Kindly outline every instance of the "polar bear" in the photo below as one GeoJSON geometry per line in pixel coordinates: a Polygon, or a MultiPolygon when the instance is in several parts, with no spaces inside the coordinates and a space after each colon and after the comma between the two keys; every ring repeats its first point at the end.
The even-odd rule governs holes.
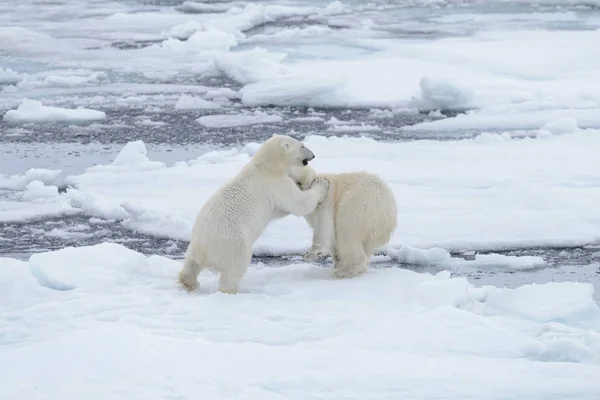
{"type": "Polygon", "coordinates": [[[304,217],[313,230],[313,239],[311,249],[303,255],[305,260],[312,260],[332,256],[334,263],[333,275],[337,278],[348,278],[360,275],[368,270],[369,261],[375,250],[382,247],[388,243],[397,223],[397,207],[394,195],[386,183],[376,175],[365,172],[354,172],[335,174],[317,174],[315,170],[308,166],[292,168],[290,176],[302,190],[306,190],[317,180],[325,178],[330,184],[326,198],[317,206],[315,210],[304,217]]]}
{"type": "Polygon", "coordinates": [[[330,184],[324,179],[317,179],[305,191],[301,190],[289,176],[291,168],[306,166],[315,156],[303,143],[289,136],[281,135],[274,135],[263,143],[249,163],[234,177],[211,196],[201,209],[196,219],[182,269],[179,274],[179,281],[188,290],[194,290],[197,286],[197,276],[205,267],[219,273],[219,291],[231,294],[238,293],[239,283],[244,275],[251,260],[253,243],[272,220],[290,214],[301,216],[311,213],[326,194],[330,184]]]}

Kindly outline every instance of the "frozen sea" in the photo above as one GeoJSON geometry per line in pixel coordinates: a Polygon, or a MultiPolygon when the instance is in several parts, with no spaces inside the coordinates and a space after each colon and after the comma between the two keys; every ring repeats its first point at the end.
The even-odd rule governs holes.
{"type": "Polygon", "coordinates": [[[600,0],[576,0],[239,1],[193,1],[3,0],[0,5],[0,398],[7,399],[368,399],[599,399],[600,383],[600,0]],[[303,219],[291,216],[271,223],[255,245],[253,261],[237,296],[219,294],[214,274],[202,273],[198,293],[183,293],[175,283],[194,219],[207,198],[251,158],[259,144],[274,133],[286,133],[304,141],[316,155],[313,168],[328,172],[368,170],[388,181],[398,202],[398,226],[388,247],[373,257],[370,273],[352,280],[332,280],[329,262],[304,264],[300,256],[310,245],[311,231],[303,219]]]}

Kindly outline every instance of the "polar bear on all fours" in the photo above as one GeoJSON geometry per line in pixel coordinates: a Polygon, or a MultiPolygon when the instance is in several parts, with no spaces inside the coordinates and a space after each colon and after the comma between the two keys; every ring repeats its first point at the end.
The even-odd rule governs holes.
{"type": "Polygon", "coordinates": [[[263,143],[249,163],[233,178],[212,195],[199,212],[193,228],[183,267],[179,274],[179,282],[190,291],[197,287],[197,277],[204,268],[220,273],[219,284],[219,291],[227,293],[237,293],[239,284],[245,273],[251,260],[253,243],[272,220],[291,214],[302,216],[311,213],[327,193],[329,183],[324,179],[317,179],[306,191],[302,191],[289,176],[291,168],[306,166],[315,156],[303,143],[291,137],[283,135],[274,135],[263,143]]]}
{"type": "Polygon", "coordinates": [[[397,223],[397,206],[393,193],[386,183],[376,175],[365,172],[352,172],[336,174],[317,174],[310,166],[294,167],[290,175],[297,183],[301,189],[306,190],[317,180],[325,178],[330,184],[326,198],[316,208],[313,212],[304,217],[313,230],[313,241],[311,249],[304,255],[304,259],[311,260],[332,256],[334,264],[333,275],[337,278],[348,278],[363,274],[368,270],[369,261],[375,250],[381,248],[389,242],[397,223]]]}

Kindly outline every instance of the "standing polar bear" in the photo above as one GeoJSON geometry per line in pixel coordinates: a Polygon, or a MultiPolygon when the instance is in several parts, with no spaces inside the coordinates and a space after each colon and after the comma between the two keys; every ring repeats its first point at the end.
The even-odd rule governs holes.
{"type": "Polygon", "coordinates": [[[312,212],[320,201],[325,197],[330,184],[324,179],[318,179],[303,192],[289,176],[291,169],[307,165],[315,156],[302,142],[285,135],[274,135],[263,143],[249,163],[234,177],[210,197],[200,211],[193,228],[183,267],[179,274],[179,282],[190,291],[197,287],[197,277],[201,270],[207,268],[220,273],[219,284],[219,291],[232,294],[238,292],[239,283],[243,277],[251,260],[253,244],[267,226],[271,220],[290,214],[303,216],[312,212]]]}
{"type": "Polygon", "coordinates": [[[308,260],[332,256],[334,263],[333,275],[337,278],[349,278],[362,274],[368,270],[369,261],[375,250],[382,247],[388,243],[397,223],[397,206],[393,193],[386,183],[376,175],[365,172],[355,172],[335,174],[318,174],[309,166],[293,168],[290,175],[302,190],[306,190],[316,181],[325,178],[330,184],[326,198],[313,212],[304,217],[313,230],[313,242],[310,250],[303,257],[308,260]]]}

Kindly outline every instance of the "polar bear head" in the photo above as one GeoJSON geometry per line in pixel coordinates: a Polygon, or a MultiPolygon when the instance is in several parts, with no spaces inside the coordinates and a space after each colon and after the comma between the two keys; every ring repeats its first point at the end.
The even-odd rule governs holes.
{"type": "Polygon", "coordinates": [[[257,151],[254,157],[254,162],[259,164],[268,165],[274,168],[284,169],[285,171],[289,171],[293,168],[307,166],[309,161],[313,160],[315,157],[314,153],[301,142],[287,135],[279,135],[275,134],[265,141],[257,151]]]}

